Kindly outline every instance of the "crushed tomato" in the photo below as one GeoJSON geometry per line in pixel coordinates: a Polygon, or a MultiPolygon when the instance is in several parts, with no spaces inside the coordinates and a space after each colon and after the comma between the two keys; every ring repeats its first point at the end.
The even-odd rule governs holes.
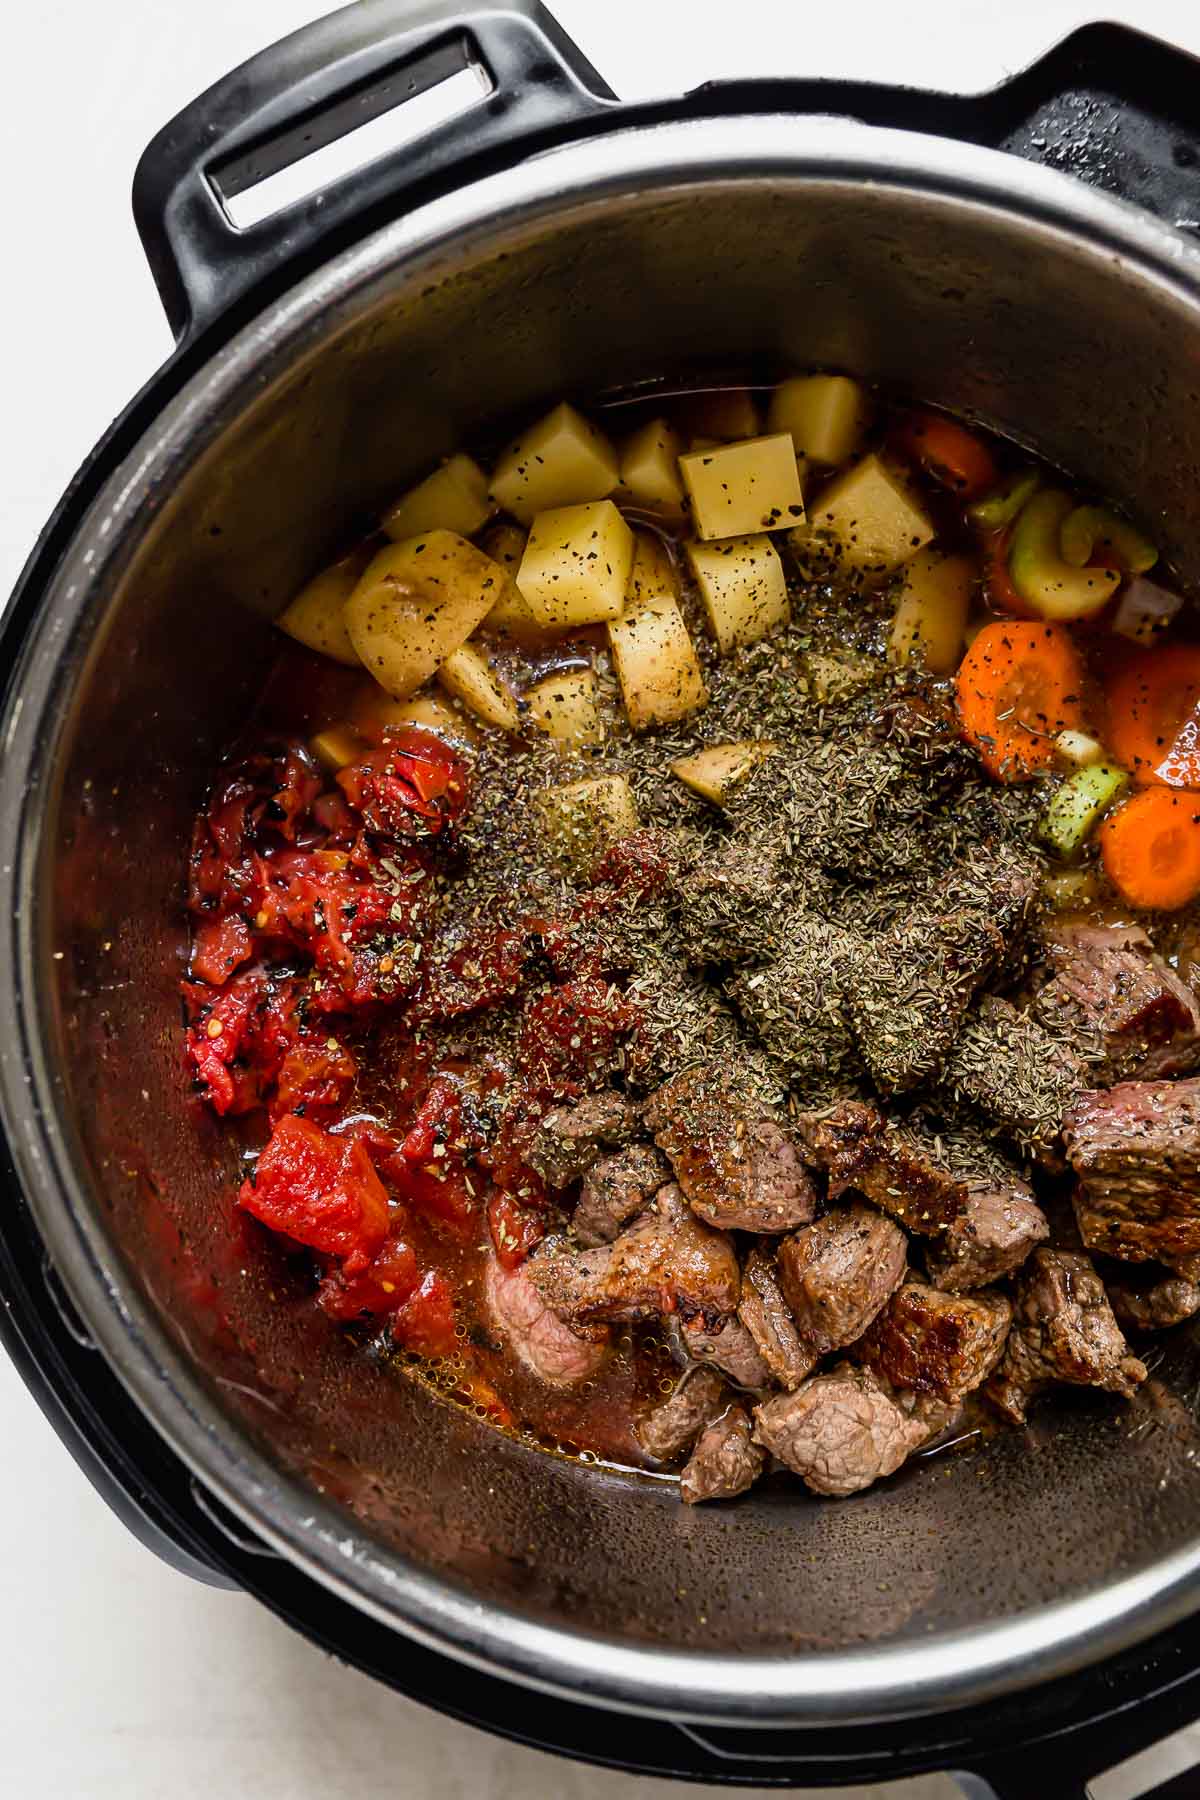
{"type": "Polygon", "coordinates": [[[319,1253],[343,1258],[346,1273],[357,1273],[367,1267],[387,1237],[389,1218],[387,1195],[363,1143],[354,1136],[334,1136],[306,1118],[292,1114],[279,1121],[259,1158],[253,1176],[242,1184],[238,1204],[272,1229],[319,1253]]]}

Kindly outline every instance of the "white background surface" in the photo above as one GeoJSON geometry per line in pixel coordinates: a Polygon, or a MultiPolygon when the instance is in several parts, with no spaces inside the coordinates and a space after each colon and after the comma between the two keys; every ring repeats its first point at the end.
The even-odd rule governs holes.
{"type": "MultiPolygon", "coordinates": [[[[158,1564],[106,1513],[4,1361],[0,1364],[0,1795],[78,1800],[295,1800],[386,1796],[455,1800],[646,1800],[667,1785],[596,1773],[501,1744],[437,1718],[329,1662],[246,1599],[202,1589],[158,1564]]],[[[7,593],[44,518],[101,429],[169,350],[169,336],[128,213],[129,182],[140,150],[167,117],[244,57],[327,9],[317,0],[37,0],[9,0],[0,62],[0,193],[7,241],[0,304],[0,596],[7,593]]],[[[992,84],[1090,16],[1121,15],[1200,53],[1200,9],[1195,0],[1134,0],[1105,9],[1063,0],[849,0],[813,7],[796,0],[742,0],[727,10],[698,0],[556,0],[557,15],[621,95],[633,98],[734,74],[842,74],[968,90],[992,84]]],[[[887,1790],[897,1800],[944,1800],[951,1784],[937,1777],[887,1790]]],[[[1031,1800],[1043,1799],[1031,1769],[1031,1800]]]]}

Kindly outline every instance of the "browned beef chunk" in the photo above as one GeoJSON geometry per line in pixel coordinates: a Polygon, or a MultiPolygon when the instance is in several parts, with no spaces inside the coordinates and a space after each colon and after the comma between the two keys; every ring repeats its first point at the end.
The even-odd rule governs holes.
{"type": "Polygon", "coordinates": [[[850,933],[814,913],[798,909],[789,916],[781,952],[771,963],[737,974],[728,985],[730,993],[743,1018],[798,1093],[813,1101],[842,1087],[861,1065],[842,1006],[843,987],[862,954],[862,943],[850,933]]]}
{"type": "Polygon", "coordinates": [[[1200,1282],[1178,1274],[1169,1274],[1143,1266],[1130,1269],[1118,1278],[1105,1278],[1105,1287],[1115,1316],[1123,1329],[1148,1332],[1171,1328],[1194,1316],[1200,1309],[1200,1282]]]}
{"type": "Polygon", "coordinates": [[[1200,1253],[1200,1078],[1183,1081],[1135,1082],[1081,1095],[1068,1114],[1063,1131],[1071,1164],[1079,1179],[1076,1214],[1082,1239],[1088,1248],[1129,1261],[1161,1261],[1175,1268],[1178,1258],[1200,1253]]]}
{"type": "Polygon", "coordinates": [[[524,1266],[543,1300],[558,1316],[571,1325],[605,1320],[654,1318],[678,1312],[684,1319],[699,1315],[713,1324],[736,1310],[740,1287],[739,1267],[730,1240],[695,1217],[674,1185],[661,1189],[645,1213],[612,1244],[574,1252],[564,1238],[547,1238],[524,1266]]]}
{"type": "Polygon", "coordinates": [[[708,1328],[701,1318],[681,1324],[673,1320],[676,1353],[701,1363],[710,1364],[728,1377],[736,1386],[757,1391],[770,1383],[771,1373],[763,1359],[750,1332],[740,1318],[732,1317],[722,1321],[715,1330],[708,1328]]]}
{"type": "Polygon", "coordinates": [[[957,1100],[967,1100],[1001,1128],[1005,1135],[1029,1155],[1045,1156],[1057,1145],[1065,1113],[1078,1094],[1091,1084],[1084,1062],[1066,1041],[1002,996],[985,996],[963,1025],[945,1063],[941,1079],[943,1089],[957,1100]]]}
{"type": "Polygon", "coordinates": [[[637,1134],[638,1112],[623,1096],[611,1090],[602,1090],[571,1105],[558,1108],[543,1117],[527,1157],[530,1166],[554,1188],[565,1187],[582,1176],[600,1157],[606,1147],[615,1148],[626,1144],[637,1134]]]}
{"type": "Polygon", "coordinates": [[[699,964],[768,961],[779,952],[788,897],[778,846],[760,836],[749,841],[729,840],[716,851],[696,862],[680,879],[677,886],[680,928],[690,961],[699,964]]]}
{"type": "Polygon", "coordinates": [[[1023,1181],[1018,1180],[998,1185],[986,1180],[968,1186],[964,1210],[943,1235],[929,1244],[926,1254],[927,1273],[935,1286],[947,1292],[963,1292],[993,1283],[1021,1265],[1035,1246],[1050,1235],[1046,1217],[1023,1181]]]}
{"type": "Polygon", "coordinates": [[[772,1257],[763,1249],[755,1246],[745,1263],[738,1316],[748,1330],[762,1359],[773,1378],[786,1388],[795,1388],[811,1371],[817,1359],[801,1340],[790,1312],[780,1290],[772,1257]]]}
{"type": "Polygon", "coordinates": [[[800,1339],[814,1363],[830,1352],[858,1339],[904,1278],[907,1249],[906,1235],[894,1222],[866,1205],[854,1203],[830,1212],[782,1241],[777,1252],[777,1278],[800,1339]]]}
{"type": "Polygon", "coordinates": [[[1145,1366],[1130,1354],[1101,1282],[1088,1256],[1042,1247],[1034,1252],[1017,1278],[1014,1321],[1001,1362],[983,1392],[1014,1423],[1025,1424],[1027,1405],[1041,1390],[1055,1382],[1098,1387],[1128,1398],[1146,1376],[1145,1366]]]}
{"type": "Polygon", "coordinates": [[[854,1358],[868,1365],[894,1387],[956,1401],[982,1384],[1000,1359],[1012,1319],[1012,1306],[1002,1294],[952,1295],[913,1279],[897,1290],[853,1350],[854,1358]]]}
{"type": "Polygon", "coordinates": [[[747,1490],[757,1478],[765,1462],[764,1452],[752,1440],[750,1417],[744,1407],[735,1403],[729,1407],[703,1431],[680,1478],[681,1497],[688,1504],[730,1498],[747,1490]]]}
{"type": "Polygon", "coordinates": [[[715,1063],[687,1070],[652,1095],[645,1105],[645,1120],[673,1166],[677,1182],[694,1210],[703,1220],[720,1228],[776,1233],[811,1219],[815,1210],[815,1190],[795,1145],[769,1113],[744,1095],[726,1071],[715,1063]]]}
{"type": "Polygon", "coordinates": [[[705,1426],[730,1404],[728,1389],[714,1370],[702,1367],[693,1367],[683,1373],[673,1392],[641,1419],[635,1428],[635,1434],[646,1453],[657,1460],[667,1462],[673,1460],[692,1444],[705,1426]]]}
{"type": "Polygon", "coordinates": [[[797,1124],[812,1159],[828,1171],[831,1199],[853,1188],[915,1232],[926,1235],[940,1234],[966,1209],[967,1183],[949,1171],[933,1143],[926,1143],[914,1133],[885,1119],[878,1109],[866,1102],[847,1100],[822,1112],[805,1115],[797,1124]]]}
{"type": "Polygon", "coordinates": [[[950,1413],[942,1403],[910,1395],[896,1395],[870,1370],[842,1361],[830,1371],[807,1380],[792,1393],[776,1396],[755,1407],[755,1440],[799,1475],[814,1492],[840,1498],[860,1491],[898,1469],[907,1457],[944,1427],[950,1413]]]}
{"type": "Polygon", "coordinates": [[[1136,1076],[1147,1079],[1189,1072],[1200,1063],[1200,1006],[1195,995],[1155,953],[1150,937],[1139,927],[1058,922],[1046,935],[1046,949],[1053,976],[1036,996],[1035,1011],[1058,1034],[1071,1037],[1090,1066],[1089,1087],[1101,1087],[1136,1076]]]}
{"type": "Polygon", "coordinates": [[[596,1162],[584,1177],[581,1193],[572,1221],[572,1231],[581,1244],[591,1247],[614,1240],[623,1226],[642,1211],[659,1188],[670,1180],[670,1167],[663,1155],[651,1145],[633,1145],[596,1162]]]}
{"type": "Polygon", "coordinates": [[[595,1373],[608,1355],[608,1333],[606,1327],[591,1328],[588,1339],[577,1335],[548,1307],[523,1267],[506,1272],[496,1260],[488,1259],[484,1274],[484,1293],[486,1308],[494,1326],[526,1368],[548,1384],[563,1388],[577,1385],[595,1373]]]}

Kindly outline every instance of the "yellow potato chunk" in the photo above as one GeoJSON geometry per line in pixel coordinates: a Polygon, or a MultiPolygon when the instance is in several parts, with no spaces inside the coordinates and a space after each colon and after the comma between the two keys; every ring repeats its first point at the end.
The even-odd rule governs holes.
{"type": "Polygon", "coordinates": [[[869,397],[860,383],[842,375],[815,375],[784,380],[773,392],[768,411],[768,430],[790,433],[798,457],[814,463],[832,466],[845,461],[859,450],[872,416],[869,397]]]}
{"type": "Polygon", "coordinates": [[[678,759],[671,764],[672,773],[699,796],[721,806],[731,788],[775,750],[774,744],[763,740],[744,740],[737,742],[714,746],[690,756],[678,759]]]}
{"type": "Polygon", "coordinates": [[[394,698],[406,699],[434,673],[442,662],[470,636],[491,608],[506,578],[498,565],[460,535],[438,529],[384,548],[370,563],[347,602],[344,617],[350,640],[367,670],[394,698]]]}
{"type": "Polygon", "coordinates": [[[478,742],[478,733],[468,720],[436,692],[419,694],[407,701],[397,701],[371,681],[356,695],[349,714],[351,724],[369,738],[377,738],[384,730],[409,727],[425,730],[458,744],[472,744],[478,742]]]}
{"type": "Polygon", "coordinates": [[[508,732],[516,732],[521,725],[515,699],[499,681],[484,655],[473,645],[467,644],[452,653],[443,663],[438,672],[438,680],[449,693],[463,703],[486,724],[508,732]]]}
{"type": "Polygon", "coordinates": [[[447,529],[468,537],[480,530],[495,509],[488,496],[488,479],[475,460],[464,454],[457,454],[401,497],[382,519],[383,530],[393,539],[399,541],[419,533],[440,529],[447,529]]]}
{"type": "Polygon", "coordinates": [[[317,733],[309,740],[309,749],[322,767],[335,772],[353,762],[366,747],[362,738],[347,724],[337,724],[317,733]]]}
{"type": "Polygon", "coordinates": [[[682,445],[678,435],[663,418],[650,421],[633,434],[622,446],[619,466],[622,495],[632,504],[651,511],[660,511],[673,517],[683,513],[684,493],[678,466],[682,445]]]}
{"type": "Polygon", "coordinates": [[[884,574],[903,565],[935,536],[934,526],[897,475],[885,466],[877,455],[869,454],[829,482],[810,506],[809,524],[813,532],[833,541],[844,564],[884,574]]]}
{"type": "Polygon", "coordinates": [[[793,528],[805,521],[805,512],[799,470],[792,440],[786,432],[732,444],[713,450],[691,452],[680,459],[679,467],[690,498],[693,519],[698,536],[707,539],[736,537],[765,530],[793,528]]]}
{"type": "Polygon", "coordinates": [[[770,538],[763,534],[687,546],[687,554],[714,638],[723,655],[736,647],[756,642],[788,616],[788,596],[782,562],[770,538]]]}
{"type": "Polygon", "coordinates": [[[664,550],[650,532],[637,533],[635,558],[630,583],[630,601],[621,617],[606,627],[627,718],[634,730],[683,718],[707,703],[708,695],[692,641],[676,599],[673,570],[664,550]]]}
{"type": "Polygon", "coordinates": [[[903,667],[916,657],[932,674],[948,675],[956,669],[963,654],[966,623],[977,571],[971,558],[964,555],[945,555],[924,547],[905,565],[901,593],[889,640],[889,659],[903,667]]]}
{"type": "Polygon", "coordinates": [[[360,660],[348,634],[344,618],[345,605],[372,557],[372,547],[368,545],[356,549],[321,571],[307,584],[275,621],[279,628],[308,648],[346,665],[357,666],[360,660]]]}
{"type": "Polygon", "coordinates": [[[672,412],[682,431],[690,438],[707,438],[720,442],[752,437],[761,432],[761,422],[756,398],[743,386],[700,391],[682,397],[672,406],[672,412]]]}
{"type": "Polygon", "coordinates": [[[491,476],[491,496],[499,506],[527,525],[543,511],[606,498],[617,485],[619,474],[617,455],[608,438],[571,406],[563,402],[524,433],[500,456],[491,476]]]}
{"type": "Polygon", "coordinates": [[[560,631],[605,621],[621,613],[635,551],[633,534],[612,501],[602,501],[558,508],[536,515],[517,577],[517,585],[537,624],[560,631]]]}
{"type": "Polygon", "coordinates": [[[487,631],[521,645],[535,646],[544,643],[548,635],[545,628],[538,624],[515,583],[529,534],[522,528],[507,522],[496,522],[484,533],[479,546],[504,569],[508,578],[484,622],[487,631]]]}
{"type": "Polygon", "coordinates": [[[596,681],[593,669],[571,669],[547,677],[527,689],[528,717],[535,726],[560,742],[579,745],[594,745],[603,741],[604,730],[596,702],[596,681]]]}
{"type": "Polygon", "coordinates": [[[610,844],[636,831],[640,823],[628,779],[622,775],[591,778],[548,788],[536,798],[546,836],[562,863],[576,871],[585,873],[610,844]]]}

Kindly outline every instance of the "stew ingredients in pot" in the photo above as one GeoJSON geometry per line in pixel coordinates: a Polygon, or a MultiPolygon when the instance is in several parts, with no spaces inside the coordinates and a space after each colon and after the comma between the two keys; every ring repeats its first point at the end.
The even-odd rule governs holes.
{"type": "Polygon", "coordinates": [[[319,573],[278,619],[291,642],[196,823],[190,859],[186,1053],[198,1096],[237,1133],[249,1168],[239,1205],[333,1321],[501,1428],[581,1456],[678,1475],[685,1502],[728,1498],[782,1466],[822,1495],[850,1495],[981,1421],[1021,1423],[1042,1390],[1063,1382],[1127,1399],[1147,1373],[1125,1336],[1170,1327],[1200,1309],[1200,1024],[1195,949],[1200,887],[1200,632],[1143,534],[1110,507],[996,438],[938,412],[897,407],[846,376],[813,374],[774,386],[644,393],[583,412],[560,404],[484,463],[460,452],[399,498],[374,535],[319,573]]]}

